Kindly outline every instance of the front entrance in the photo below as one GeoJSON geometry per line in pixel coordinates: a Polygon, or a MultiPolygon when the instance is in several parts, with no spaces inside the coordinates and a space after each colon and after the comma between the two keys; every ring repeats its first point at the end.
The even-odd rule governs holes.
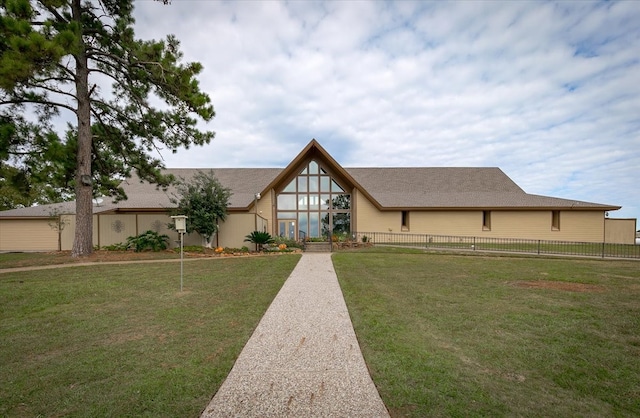
{"type": "Polygon", "coordinates": [[[296,220],[279,220],[278,225],[279,225],[278,230],[278,236],[285,238],[292,240],[297,240],[296,227],[296,220]]]}

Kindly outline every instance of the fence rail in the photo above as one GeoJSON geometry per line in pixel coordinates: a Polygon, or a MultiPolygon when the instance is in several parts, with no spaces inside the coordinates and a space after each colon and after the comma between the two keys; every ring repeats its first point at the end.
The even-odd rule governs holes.
{"type": "Polygon", "coordinates": [[[640,259],[640,245],[626,244],[618,244],[599,242],[583,242],[506,238],[475,237],[422,234],[412,234],[377,232],[358,232],[353,234],[357,241],[371,243],[375,245],[386,245],[441,249],[453,249],[473,251],[487,251],[538,254],[570,255],[607,258],[623,258],[640,259]]]}

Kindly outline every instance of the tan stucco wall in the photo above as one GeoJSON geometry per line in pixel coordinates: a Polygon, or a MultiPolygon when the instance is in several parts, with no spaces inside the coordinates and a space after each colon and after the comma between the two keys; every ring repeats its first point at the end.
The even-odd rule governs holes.
{"type": "Polygon", "coordinates": [[[54,251],[58,250],[58,234],[56,230],[50,226],[48,219],[30,219],[28,220],[0,220],[0,251],[54,251]]]}
{"type": "Polygon", "coordinates": [[[629,219],[613,219],[607,218],[605,221],[605,235],[607,243],[632,244],[635,244],[636,227],[637,221],[635,218],[629,219]]]}
{"type": "MultiPolygon", "coordinates": [[[[606,242],[630,244],[635,242],[636,219],[607,219],[605,228],[604,212],[594,211],[560,211],[560,230],[556,231],[551,228],[552,211],[491,211],[491,231],[482,230],[482,211],[409,211],[409,231],[401,231],[401,211],[380,211],[360,193],[356,192],[354,208],[357,219],[357,233],[385,232],[419,234],[508,238],[520,238],[569,241],[600,242],[606,237],[606,242]]],[[[112,214],[94,215],[93,245],[105,246],[126,241],[129,236],[134,236],[150,229],[169,236],[172,248],[179,245],[179,235],[166,227],[172,221],[168,215],[160,213],[112,214]]],[[[54,251],[58,249],[58,235],[46,219],[31,220],[0,220],[0,251],[54,251]]],[[[251,247],[250,243],[244,242],[244,237],[255,229],[255,213],[230,213],[225,222],[221,223],[218,238],[214,237],[213,244],[232,248],[251,247]]],[[[258,203],[258,212],[265,220],[268,232],[274,235],[273,208],[271,193],[266,193],[258,203]]],[[[71,250],[75,231],[75,215],[63,215],[64,228],[61,233],[61,250],[71,250]]],[[[193,233],[185,236],[185,245],[204,245],[203,239],[199,234],[193,233]]]]}
{"type": "Polygon", "coordinates": [[[232,214],[228,215],[224,223],[221,224],[218,239],[218,245],[222,247],[239,248],[246,246],[251,249],[251,244],[244,241],[245,236],[251,233],[255,227],[255,214],[251,213],[241,213],[237,214],[232,214]]]}
{"type": "MultiPolygon", "coordinates": [[[[551,226],[552,218],[552,211],[491,211],[491,231],[481,230],[477,236],[508,238],[521,238],[551,240],[587,242],[602,242],[604,237],[604,212],[596,211],[560,211],[560,230],[553,230],[551,226]]],[[[478,225],[482,222],[482,213],[478,211],[478,225]]]]}
{"type": "MultiPolygon", "coordinates": [[[[62,249],[67,251],[72,250],[75,232],[75,215],[61,215],[61,218],[65,225],[63,230],[61,233],[61,237],[62,249]]],[[[99,241],[98,224],[97,215],[93,215],[93,245],[97,246],[99,241]]]]}
{"type": "Polygon", "coordinates": [[[491,230],[484,230],[482,226],[482,211],[409,211],[409,231],[402,231],[402,211],[380,211],[360,193],[357,197],[356,213],[358,225],[357,232],[381,232],[406,233],[504,238],[520,238],[569,241],[600,242],[604,239],[604,211],[560,211],[560,230],[552,230],[552,210],[536,211],[491,211],[491,230]]]}
{"type": "Polygon", "coordinates": [[[450,235],[467,236],[478,235],[482,230],[482,212],[469,212],[465,211],[449,212],[442,211],[424,212],[411,211],[409,214],[409,229],[408,233],[427,233],[435,235],[450,235]]]}
{"type": "Polygon", "coordinates": [[[381,212],[360,192],[354,193],[356,201],[355,205],[355,216],[357,219],[357,232],[392,232],[397,233],[401,232],[401,212],[381,212]]]}
{"type": "Polygon", "coordinates": [[[259,216],[265,219],[267,226],[267,230],[270,234],[276,236],[276,231],[272,228],[275,228],[274,215],[274,199],[273,201],[275,195],[272,190],[270,190],[262,194],[261,198],[258,202],[257,208],[259,216]]]}

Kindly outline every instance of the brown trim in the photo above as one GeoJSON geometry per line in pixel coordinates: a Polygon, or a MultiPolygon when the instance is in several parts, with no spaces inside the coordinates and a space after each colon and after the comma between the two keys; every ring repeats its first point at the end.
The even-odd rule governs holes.
{"type": "Polygon", "coordinates": [[[477,211],[481,210],[500,211],[548,211],[553,210],[568,211],[566,210],[575,211],[601,211],[618,210],[622,207],[583,207],[579,208],[563,207],[545,207],[541,206],[517,207],[518,206],[510,207],[458,207],[384,207],[379,210],[384,211],[477,211]]]}

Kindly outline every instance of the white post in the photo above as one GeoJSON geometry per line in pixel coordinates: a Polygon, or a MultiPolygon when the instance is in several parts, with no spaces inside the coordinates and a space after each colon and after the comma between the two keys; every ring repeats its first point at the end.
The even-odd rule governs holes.
{"type": "Polygon", "coordinates": [[[174,221],[176,230],[180,235],[180,262],[181,260],[180,267],[180,291],[183,292],[183,246],[184,234],[186,231],[186,220],[188,217],[184,215],[170,216],[174,221]]]}
{"type": "Polygon", "coordinates": [[[180,234],[180,246],[181,260],[180,279],[180,290],[182,293],[183,289],[183,240],[184,232],[181,231],[180,234]]]}

